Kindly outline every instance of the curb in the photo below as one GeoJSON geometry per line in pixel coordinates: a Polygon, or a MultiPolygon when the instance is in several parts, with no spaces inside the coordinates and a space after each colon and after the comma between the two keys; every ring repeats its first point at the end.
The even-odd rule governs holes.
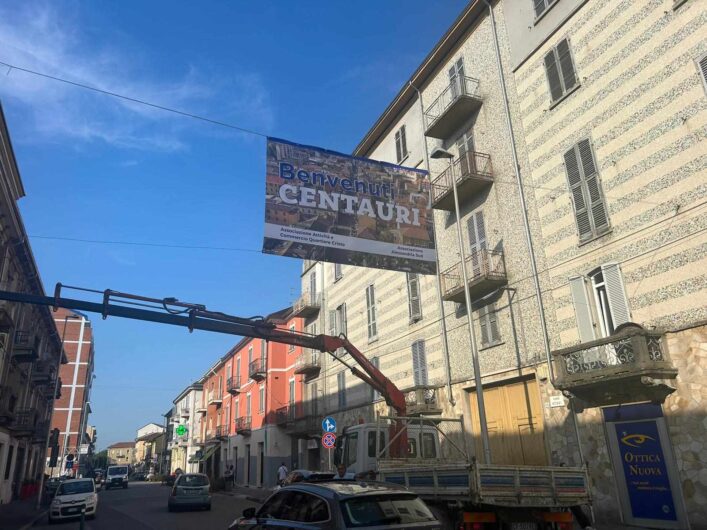
{"type": "Polygon", "coordinates": [[[20,528],[19,530],[27,530],[31,528],[33,526],[41,519],[46,516],[48,510],[44,509],[46,510],[41,511],[28,523],[21,527],[20,528]]]}

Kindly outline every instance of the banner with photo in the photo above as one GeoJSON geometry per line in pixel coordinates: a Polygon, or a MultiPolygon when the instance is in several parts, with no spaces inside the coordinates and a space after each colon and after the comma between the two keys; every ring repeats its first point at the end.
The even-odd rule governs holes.
{"type": "Polygon", "coordinates": [[[268,137],[266,161],[266,191],[264,252],[290,257],[433,275],[436,271],[433,217],[430,198],[430,182],[426,171],[347,155],[315,147],[303,145],[268,137]]]}

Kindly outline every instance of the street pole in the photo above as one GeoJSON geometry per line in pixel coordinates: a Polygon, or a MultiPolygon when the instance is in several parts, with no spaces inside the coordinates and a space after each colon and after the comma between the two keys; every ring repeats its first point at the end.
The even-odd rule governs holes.
{"type": "Polygon", "coordinates": [[[432,158],[447,158],[449,165],[449,169],[453,192],[456,220],[456,229],[461,262],[462,278],[464,286],[464,292],[469,336],[474,374],[475,387],[484,459],[484,463],[491,464],[491,457],[490,446],[483,393],[479,361],[472,315],[472,307],[466,265],[466,257],[464,249],[457,185],[456,178],[453,171],[452,154],[438,147],[432,154],[432,158]]]}
{"type": "MultiPolygon", "coordinates": [[[[51,431],[53,422],[54,410],[54,403],[56,399],[56,394],[58,389],[60,366],[61,368],[61,362],[64,355],[64,346],[65,334],[68,320],[71,316],[65,316],[61,338],[61,342],[56,368],[54,388],[51,400],[51,405],[49,423],[49,430],[51,431]]],[[[42,472],[41,471],[39,489],[37,497],[37,510],[40,510],[43,492],[44,482],[44,468],[46,464],[46,460],[49,442],[49,431],[44,446],[42,472]]],[[[52,476],[54,469],[52,466],[52,476]]]]}

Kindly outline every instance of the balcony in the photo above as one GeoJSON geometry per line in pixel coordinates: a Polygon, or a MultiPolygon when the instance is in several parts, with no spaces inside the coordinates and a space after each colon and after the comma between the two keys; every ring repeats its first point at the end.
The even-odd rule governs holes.
{"type": "Polygon", "coordinates": [[[321,352],[311,349],[305,349],[303,353],[296,359],[295,363],[294,374],[304,375],[304,382],[307,383],[318,377],[321,370],[321,357],[320,359],[321,352]]]}
{"type": "Polygon", "coordinates": [[[218,442],[224,439],[227,435],[227,430],[225,426],[220,425],[210,430],[207,430],[206,435],[206,443],[213,443],[218,442]]]}
{"type": "Polygon", "coordinates": [[[251,435],[251,417],[249,416],[242,417],[236,418],[235,423],[236,434],[245,435],[251,435]]]}
{"type": "MultiPolygon", "coordinates": [[[[497,289],[507,283],[503,252],[484,249],[472,251],[470,255],[466,256],[466,269],[470,295],[472,301],[497,289]]],[[[442,300],[460,303],[465,303],[465,296],[461,261],[441,273],[442,285],[442,300]]]]}
{"type": "Polygon", "coordinates": [[[190,413],[190,408],[188,407],[184,407],[180,409],[180,416],[189,418],[190,413]]]}
{"type": "Polygon", "coordinates": [[[53,383],[56,370],[56,363],[47,360],[43,361],[40,361],[33,367],[31,379],[34,384],[43,385],[53,383]]]}
{"type": "Polygon", "coordinates": [[[237,377],[228,377],[227,382],[226,389],[229,394],[235,395],[240,393],[240,377],[236,376],[237,377]]]}
{"type": "Polygon", "coordinates": [[[192,443],[195,445],[204,445],[204,439],[201,433],[197,433],[192,436],[192,443]]]}
{"type": "Polygon", "coordinates": [[[276,424],[281,427],[284,427],[287,434],[291,436],[302,437],[317,435],[321,433],[321,418],[308,413],[310,408],[300,404],[292,404],[276,410],[276,424]]]}
{"type": "Polygon", "coordinates": [[[216,405],[216,407],[220,407],[222,403],[222,396],[220,391],[216,392],[212,390],[210,392],[209,390],[207,397],[207,401],[208,405],[216,405]]]}
{"type": "Polygon", "coordinates": [[[16,437],[28,437],[33,434],[36,424],[36,414],[34,409],[20,409],[15,411],[13,419],[9,426],[9,430],[13,432],[16,437]]]}
{"type": "Polygon", "coordinates": [[[61,399],[62,381],[60,377],[56,386],[56,392],[54,385],[49,385],[44,388],[43,393],[44,397],[48,400],[61,399]]]}
{"type": "Polygon", "coordinates": [[[14,339],[12,357],[17,363],[30,363],[36,361],[38,358],[38,338],[29,330],[17,330],[14,335],[14,339]]]}
{"type": "Polygon", "coordinates": [[[459,205],[471,199],[481,191],[493,183],[493,176],[490,155],[477,152],[469,151],[464,153],[453,162],[448,168],[436,177],[431,183],[433,208],[449,211],[455,211],[453,187],[454,181],[456,182],[459,205]]]}
{"type": "Polygon", "coordinates": [[[314,316],[319,312],[321,305],[321,293],[316,293],[304,292],[295,302],[293,305],[293,312],[292,316],[296,317],[307,318],[314,316]]]}
{"type": "Polygon", "coordinates": [[[266,359],[256,359],[249,364],[249,378],[255,381],[261,381],[265,379],[267,371],[266,364],[266,359]]]}
{"type": "Polygon", "coordinates": [[[479,95],[479,80],[469,77],[457,76],[433,102],[424,112],[425,130],[425,136],[441,139],[447,139],[466,122],[472,112],[480,108],[482,101],[479,95]]]}
{"type": "Polygon", "coordinates": [[[196,413],[199,414],[205,415],[207,412],[207,406],[203,404],[201,404],[197,406],[195,410],[196,413]]]}
{"type": "Polygon", "coordinates": [[[665,380],[675,380],[678,372],[667,356],[667,349],[659,332],[646,330],[637,324],[625,324],[621,330],[609,337],[558,350],[553,352],[556,374],[555,387],[578,398],[579,402],[576,406],[579,412],[583,408],[613,405],[630,402],[647,401],[662,403],[675,389],[667,384],[665,380]]]}
{"type": "Polygon", "coordinates": [[[408,416],[418,416],[441,415],[443,411],[440,401],[438,399],[438,389],[422,386],[418,386],[405,391],[405,398],[408,416]]]}

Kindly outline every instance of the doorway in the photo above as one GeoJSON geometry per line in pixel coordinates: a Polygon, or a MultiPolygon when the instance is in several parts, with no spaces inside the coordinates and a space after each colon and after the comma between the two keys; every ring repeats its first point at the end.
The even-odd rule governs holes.
{"type": "Polygon", "coordinates": [[[264,464],[265,460],[264,451],[264,442],[258,442],[258,457],[259,467],[258,486],[263,486],[264,480],[264,464]]]}
{"type": "Polygon", "coordinates": [[[250,444],[246,444],[245,449],[245,484],[248,485],[250,484],[251,474],[251,458],[250,444]]]}

